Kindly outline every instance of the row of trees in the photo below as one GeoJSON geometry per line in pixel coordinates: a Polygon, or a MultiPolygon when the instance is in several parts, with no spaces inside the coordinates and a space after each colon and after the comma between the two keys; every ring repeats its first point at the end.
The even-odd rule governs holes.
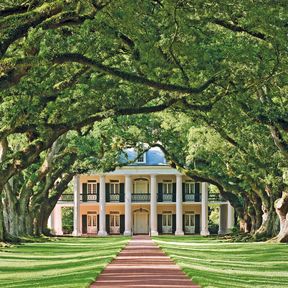
{"type": "Polygon", "coordinates": [[[173,165],[194,179],[207,181],[217,186],[224,197],[230,200],[245,225],[245,230],[259,236],[272,236],[278,233],[277,216],[282,225],[277,240],[287,242],[288,228],[287,217],[288,207],[287,184],[285,180],[288,153],[287,90],[287,10],[282,2],[266,1],[256,6],[250,1],[221,1],[221,5],[212,1],[127,1],[68,0],[48,1],[15,1],[4,2],[0,8],[0,144],[0,239],[30,234],[40,234],[45,232],[48,216],[75,173],[85,172],[90,169],[110,170],[117,165],[117,156],[123,147],[143,141],[161,147],[173,165]]]}

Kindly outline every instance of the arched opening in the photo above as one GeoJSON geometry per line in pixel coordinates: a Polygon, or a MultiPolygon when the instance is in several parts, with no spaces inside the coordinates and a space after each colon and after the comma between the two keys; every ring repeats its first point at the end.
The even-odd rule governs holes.
{"type": "Polygon", "coordinates": [[[133,193],[136,194],[148,194],[149,192],[149,183],[148,179],[144,178],[138,178],[134,180],[134,186],[133,193]]]}
{"type": "Polygon", "coordinates": [[[145,209],[141,208],[136,210],[135,210],[133,214],[133,234],[148,234],[149,232],[149,211],[145,209]]]}

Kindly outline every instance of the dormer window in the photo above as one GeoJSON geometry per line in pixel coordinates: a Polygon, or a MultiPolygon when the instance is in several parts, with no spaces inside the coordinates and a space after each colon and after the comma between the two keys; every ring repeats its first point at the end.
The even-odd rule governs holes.
{"type": "Polygon", "coordinates": [[[137,157],[136,163],[145,163],[146,161],[146,153],[141,154],[138,158],[137,157]]]}

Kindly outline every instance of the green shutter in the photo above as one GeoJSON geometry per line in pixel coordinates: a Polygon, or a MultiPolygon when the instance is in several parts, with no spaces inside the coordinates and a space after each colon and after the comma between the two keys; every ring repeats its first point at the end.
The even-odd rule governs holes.
{"type": "Polygon", "coordinates": [[[200,202],[200,183],[195,183],[195,202],[200,202]]]}
{"type": "Polygon", "coordinates": [[[106,192],[105,190],[106,196],[106,202],[110,202],[110,183],[105,183],[105,188],[106,192]]]}
{"type": "Polygon", "coordinates": [[[125,202],[125,184],[124,183],[120,183],[120,200],[119,198],[120,202],[125,202]]]}
{"type": "Polygon", "coordinates": [[[197,214],[195,216],[195,232],[196,234],[200,234],[200,216],[201,215],[197,214]]]}
{"type": "Polygon", "coordinates": [[[123,234],[125,231],[125,215],[120,215],[120,234],[123,234]]]}
{"type": "Polygon", "coordinates": [[[82,215],[82,234],[87,234],[87,215],[82,215]]]}
{"type": "Polygon", "coordinates": [[[173,214],[172,217],[172,233],[175,234],[176,228],[176,214],[173,214]]]}
{"type": "Polygon", "coordinates": [[[182,201],[185,202],[185,183],[182,183],[182,201]]]}
{"type": "Polygon", "coordinates": [[[100,185],[101,184],[97,183],[97,194],[96,198],[97,196],[96,201],[99,202],[99,197],[100,185]]]}
{"type": "Polygon", "coordinates": [[[182,223],[182,227],[184,234],[185,232],[185,214],[183,214],[182,223]]]}
{"type": "Polygon", "coordinates": [[[110,233],[110,215],[108,214],[106,214],[106,230],[109,235],[110,233]]]}
{"type": "Polygon", "coordinates": [[[82,200],[83,202],[87,202],[87,192],[88,190],[87,183],[82,183],[82,200]]]}
{"type": "Polygon", "coordinates": [[[173,183],[172,186],[172,202],[176,202],[176,183],[173,183]]]}
{"type": "Polygon", "coordinates": [[[158,233],[161,234],[162,234],[162,216],[163,215],[159,214],[157,216],[157,223],[158,233]]]}
{"type": "Polygon", "coordinates": [[[158,183],[158,202],[163,202],[163,187],[162,183],[158,183]]]}

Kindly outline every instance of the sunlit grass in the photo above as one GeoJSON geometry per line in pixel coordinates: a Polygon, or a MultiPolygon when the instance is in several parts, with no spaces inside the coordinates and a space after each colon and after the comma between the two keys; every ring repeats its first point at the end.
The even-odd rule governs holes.
{"type": "Polygon", "coordinates": [[[281,244],[259,243],[237,243],[225,242],[214,237],[188,236],[181,237],[169,236],[153,237],[156,242],[183,270],[193,281],[201,285],[201,287],[221,287],[226,288],[235,287],[239,288],[252,287],[270,288],[277,287],[288,287],[288,245],[281,244]]]}
{"type": "Polygon", "coordinates": [[[38,243],[28,243],[0,249],[0,287],[81,287],[87,287],[100,274],[103,269],[120,251],[126,244],[129,238],[125,237],[87,238],[66,238],[58,238],[53,241],[38,243]]]}

